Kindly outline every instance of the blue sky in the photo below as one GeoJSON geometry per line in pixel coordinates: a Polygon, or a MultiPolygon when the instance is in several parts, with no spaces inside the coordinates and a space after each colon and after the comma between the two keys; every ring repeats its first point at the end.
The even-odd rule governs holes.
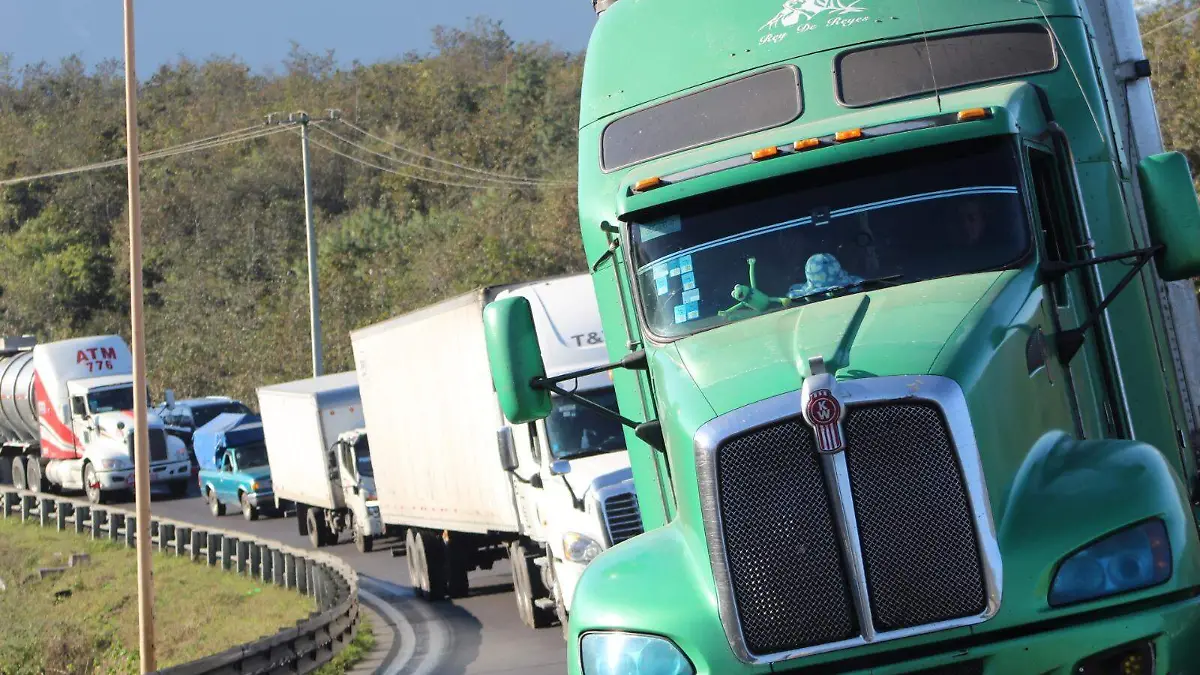
{"type": "MultiPolygon", "coordinates": [[[[138,73],[143,78],[161,64],[183,55],[198,60],[214,54],[239,56],[257,71],[278,65],[289,51],[291,39],[313,53],[333,49],[340,63],[348,64],[355,59],[371,62],[429,48],[430,29],[437,25],[466,26],[469,17],[486,16],[502,21],[506,30],[518,41],[548,41],[572,50],[584,49],[595,19],[589,0],[295,0],[288,2],[269,2],[262,0],[135,0],[138,73]]],[[[0,53],[9,53],[17,66],[44,60],[54,62],[76,52],[89,64],[122,54],[122,0],[0,0],[0,53]]]]}

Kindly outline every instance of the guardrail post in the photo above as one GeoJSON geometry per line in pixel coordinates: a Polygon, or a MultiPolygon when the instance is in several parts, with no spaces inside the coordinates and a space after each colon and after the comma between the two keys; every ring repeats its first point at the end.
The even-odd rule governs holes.
{"type": "Polygon", "coordinates": [[[294,558],[296,567],[295,574],[298,592],[303,595],[308,595],[309,586],[309,582],[308,560],[302,556],[297,556],[294,558]]]}
{"type": "Polygon", "coordinates": [[[83,534],[90,518],[91,506],[81,505],[74,508],[74,523],[76,534],[83,534]]]}
{"type": "Polygon", "coordinates": [[[296,588],[297,584],[296,555],[288,553],[284,555],[284,587],[290,590],[296,588]]]}
{"type": "Polygon", "coordinates": [[[207,531],[199,530],[192,529],[191,534],[190,559],[194,562],[199,560],[202,551],[207,541],[207,531]]]}
{"type": "Polygon", "coordinates": [[[182,525],[177,526],[175,538],[175,552],[176,556],[181,557],[187,553],[187,549],[190,542],[190,538],[191,528],[182,525]]]}
{"type": "Polygon", "coordinates": [[[239,540],[237,543],[236,560],[236,565],[235,570],[237,574],[245,576],[249,573],[250,563],[250,555],[251,543],[246,541],[239,540]]]}
{"type": "Polygon", "coordinates": [[[33,519],[33,513],[36,503],[36,497],[32,495],[22,495],[21,500],[21,507],[22,521],[27,521],[33,519]]]}
{"type": "Polygon", "coordinates": [[[65,531],[67,524],[67,518],[70,513],[73,512],[73,505],[68,502],[58,502],[56,509],[56,529],[60,532],[65,531]]]}
{"type": "Polygon", "coordinates": [[[158,525],[158,547],[160,551],[165,553],[170,550],[172,541],[174,540],[176,526],[172,524],[164,524],[158,525]]]}
{"type": "Polygon", "coordinates": [[[161,536],[159,522],[152,517],[150,524],[150,530],[151,548],[153,549],[154,545],[158,543],[158,537],[161,536]]]}
{"type": "Polygon", "coordinates": [[[126,532],[125,537],[129,537],[128,532],[130,525],[127,519],[126,514],[117,512],[109,512],[107,517],[108,525],[108,538],[114,542],[119,542],[122,538],[122,528],[125,528],[126,532]]]}
{"type": "Polygon", "coordinates": [[[233,567],[234,560],[238,545],[238,539],[233,537],[225,536],[222,541],[222,545],[221,566],[223,571],[230,571],[233,567]]]}
{"type": "Polygon", "coordinates": [[[218,560],[218,556],[222,542],[223,536],[218,533],[209,533],[208,536],[206,550],[206,559],[207,565],[211,567],[216,565],[218,560]]]}
{"type": "Polygon", "coordinates": [[[125,517],[125,543],[128,548],[136,548],[136,537],[137,529],[140,525],[136,516],[130,515],[125,517]]]}
{"type": "Polygon", "coordinates": [[[260,545],[262,580],[265,583],[269,583],[273,577],[273,557],[271,549],[268,545],[262,544],[260,545]]]}
{"type": "Polygon", "coordinates": [[[91,528],[91,538],[96,539],[101,539],[104,535],[104,527],[107,525],[110,537],[115,536],[111,533],[117,531],[109,517],[109,512],[105,509],[101,509],[97,508],[92,511],[91,516],[92,527],[91,528]]]}
{"type": "Polygon", "coordinates": [[[3,500],[2,505],[3,517],[7,519],[13,515],[15,507],[19,500],[19,495],[15,492],[7,491],[3,493],[3,500]]]}
{"type": "Polygon", "coordinates": [[[248,550],[248,560],[249,564],[247,572],[248,576],[258,579],[261,575],[261,550],[259,544],[255,542],[247,542],[248,550]]]}
{"type": "Polygon", "coordinates": [[[272,581],[276,586],[284,586],[285,570],[285,562],[283,552],[278,550],[272,550],[273,559],[274,575],[272,581]]]}
{"type": "Polygon", "coordinates": [[[47,497],[42,497],[39,502],[38,510],[40,526],[44,528],[48,526],[50,522],[50,517],[53,510],[54,512],[54,500],[47,497]]]}

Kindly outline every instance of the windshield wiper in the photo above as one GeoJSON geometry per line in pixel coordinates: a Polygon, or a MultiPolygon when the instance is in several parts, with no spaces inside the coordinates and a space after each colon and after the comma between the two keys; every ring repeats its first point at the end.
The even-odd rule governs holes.
{"type": "Polygon", "coordinates": [[[861,280],[859,281],[810,292],[793,298],[793,300],[804,300],[821,295],[833,295],[846,291],[856,289],[867,290],[871,288],[892,287],[900,285],[896,282],[903,278],[903,274],[896,274],[887,276],[861,280]]]}

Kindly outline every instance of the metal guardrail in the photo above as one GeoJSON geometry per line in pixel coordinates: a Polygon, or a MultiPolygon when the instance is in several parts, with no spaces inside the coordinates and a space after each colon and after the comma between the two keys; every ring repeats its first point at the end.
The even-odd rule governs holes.
{"type": "MultiPolygon", "coordinates": [[[[162,675],[307,675],[326,663],[352,641],[357,632],[359,615],[358,574],[337,557],[319,552],[291,548],[280,543],[230,531],[153,516],[149,524],[152,544],[159,552],[184,557],[229,572],[258,579],[315,598],[318,609],[305,620],[276,634],[193,662],[156,671],[162,675]]],[[[132,549],[136,544],[137,514],[121,507],[94,505],[82,500],[8,489],[0,492],[0,517],[30,522],[99,539],[121,542],[132,549]]]]}

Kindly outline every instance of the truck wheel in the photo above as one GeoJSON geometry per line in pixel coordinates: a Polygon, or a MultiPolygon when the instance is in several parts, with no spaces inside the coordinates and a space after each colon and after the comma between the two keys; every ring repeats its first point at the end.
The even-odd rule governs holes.
{"type": "Polygon", "coordinates": [[[306,508],[306,524],[310,542],[314,548],[319,548],[332,544],[331,540],[333,536],[328,527],[321,509],[313,507],[306,508]]]}
{"type": "Polygon", "coordinates": [[[17,457],[12,459],[11,465],[12,475],[12,485],[18,490],[23,490],[27,489],[27,480],[24,457],[17,457]]]}
{"type": "Polygon", "coordinates": [[[417,576],[420,580],[423,596],[427,601],[434,602],[447,598],[447,579],[445,563],[445,546],[440,534],[428,532],[416,532],[414,536],[416,556],[414,562],[416,569],[417,576]]]}
{"type": "Polygon", "coordinates": [[[370,553],[373,549],[374,537],[368,536],[363,533],[361,528],[357,522],[353,522],[353,538],[356,549],[361,553],[370,553]]]}
{"type": "Polygon", "coordinates": [[[415,529],[409,528],[405,534],[405,545],[406,549],[405,556],[410,582],[417,596],[424,598],[429,583],[423,578],[423,571],[418,558],[420,554],[415,529]]]}
{"type": "Polygon", "coordinates": [[[85,493],[89,502],[93,504],[102,504],[106,502],[106,497],[102,489],[93,465],[89,463],[85,465],[83,475],[83,481],[85,493]]]}
{"type": "Polygon", "coordinates": [[[48,492],[48,484],[43,475],[42,467],[39,461],[34,458],[30,458],[26,463],[27,486],[29,490],[41,493],[48,492]]]}
{"type": "Polygon", "coordinates": [[[309,533],[307,517],[307,507],[298,503],[295,508],[295,516],[297,523],[298,534],[302,537],[308,537],[309,533]]]}
{"type": "Polygon", "coordinates": [[[522,621],[530,628],[538,629],[551,625],[555,618],[553,610],[542,609],[536,606],[535,600],[545,595],[545,590],[540,578],[540,572],[533,561],[533,557],[522,542],[518,541],[510,544],[510,562],[512,569],[514,585],[514,593],[522,621]]]}
{"type": "Polygon", "coordinates": [[[240,500],[243,518],[247,521],[254,521],[258,519],[259,514],[257,508],[249,503],[249,499],[247,493],[242,493],[240,496],[240,500]]]}
{"type": "Polygon", "coordinates": [[[549,579],[552,583],[551,592],[552,596],[555,601],[555,614],[561,628],[563,634],[564,640],[569,640],[568,614],[565,607],[565,601],[562,596],[561,585],[557,579],[556,571],[554,567],[553,556],[548,554],[548,562],[550,574],[549,579]]]}
{"type": "Polygon", "coordinates": [[[211,514],[215,517],[220,517],[225,515],[226,510],[225,505],[221,503],[215,491],[210,487],[206,492],[206,498],[209,504],[211,514]]]}

